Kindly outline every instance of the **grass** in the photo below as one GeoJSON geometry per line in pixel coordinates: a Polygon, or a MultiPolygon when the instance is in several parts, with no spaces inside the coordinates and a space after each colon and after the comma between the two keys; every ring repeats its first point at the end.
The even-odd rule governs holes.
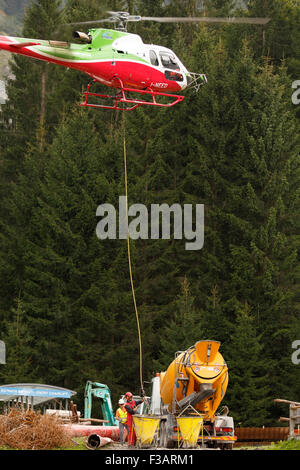
{"type": "Polygon", "coordinates": [[[294,439],[293,439],[286,441],[282,441],[273,445],[268,448],[271,450],[300,450],[300,440],[294,439]]]}
{"type": "Polygon", "coordinates": [[[267,446],[251,446],[239,447],[233,450],[258,450],[256,449],[263,450],[293,450],[300,450],[300,440],[292,439],[291,440],[285,441],[281,441],[277,443],[273,443],[267,446]]]}
{"type": "MultiPolygon", "coordinates": [[[[85,444],[85,438],[81,437],[72,439],[74,443],[74,444],[68,447],[62,448],[58,448],[52,449],[56,451],[62,450],[67,451],[65,450],[70,450],[74,451],[79,450],[79,451],[88,450],[85,444]]],[[[7,446],[0,446],[0,453],[1,451],[18,450],[7,446]]]]}
{"type": "Polygon", "coordinates": [[[74,438],[72,439],[74,443],[72,446],[67,448],[61,450],[80,450],[80,451],[84,450],[88,450],[85,443],[86,443],[86,438],[84,437],[77,437],[79,438],[74,438]]]}

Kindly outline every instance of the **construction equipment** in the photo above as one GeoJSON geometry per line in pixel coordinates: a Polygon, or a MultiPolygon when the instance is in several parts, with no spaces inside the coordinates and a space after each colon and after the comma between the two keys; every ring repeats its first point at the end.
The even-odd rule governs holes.
{"type": "Polygon", "coordinates": [[[200,444],[204,447],[231,449],[235,440],[233,418],[228,415],[228,408],[224,407],[218,415],[217,410],[225,395],[228,382],[228,368],[222,356],[219,352],[220,342],[212,340],[204,340],[197,343],[185,351],[177,352],[173,361],[165,372],[158,373],[152,380],[152,393],[149,414],[160,418],[159,431],[159,445],[166,448],[177,446],[194,447],[200,444]]]}
{"type": "Polygon", "coordinates": [[[300,440],[300,403],[298,402],[282,399],[275,399],[274,402],[279,403],[284,403],[289,405],[289,418],[285,417],[280,417],[279,421],[284,422],[288,422],[289,424],[289,434],[288,439],[295,439],[300,440]]]}
{"type": "Polygon", "coordinates": [[[96,382],[87,381],[85,389],[84,398],[84,419],[91,419],[92,405],[92,401],[93,397],[99,398],[101,402],[101,408],[103,417],[105,421],[103,424],[105,426],[116,426],[119,424],[115,418],[112,405],[111,398],[110,390],[108,386],[104,384],[96,382]]]}
{"type": "Polygon", "coordinates": [[[133,416],[134,425],[136,436],[136,445],[141,448],[145,445],[153,445],[157,444],[158,440],[158,434],[160,418],[153,416],[144,416],[137,414],[133,416]]]}

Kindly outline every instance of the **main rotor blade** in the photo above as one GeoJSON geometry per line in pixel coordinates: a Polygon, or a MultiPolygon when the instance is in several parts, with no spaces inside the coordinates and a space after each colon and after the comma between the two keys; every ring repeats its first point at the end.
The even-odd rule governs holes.
{"type": "Polygon", "coordinates": [[[130,15],[121,18],[114,14],[114,12],[107,12],[113,14],[113,16],[109,18],[98,20],[79,22],[67,23],[70,25],[87,25],[103,23],[107,22],[114,23],[122,20],[127,22],[132,21],[138,22],[139,21],[151,21],[165,23],[190,23],[194,22],[211,23],[220,23],[243,24],[255,24],[264,25],[270,22],[272,18],[248,17],[146,17],[130,15]]]}
{"type": "Polygon", "coordinates": [[[153,21],[165,23],[174,23],[181,22],[185,23],[196,22],[221,23],[233,23],[238,24],[242,23],[247,24],[259,24],[264,25],[268,23],[272,18],[236,17],[227,17],[229,18],[223,17],[141,17],[141,21],[153,21]]]}
{"type": "Polygon", "coordinates": [[[130,15],[129,17],[128,15],[127,21],[133,22],[137,21],[141,21],[142,19],[142,17],[138,15],[130,15]]]}

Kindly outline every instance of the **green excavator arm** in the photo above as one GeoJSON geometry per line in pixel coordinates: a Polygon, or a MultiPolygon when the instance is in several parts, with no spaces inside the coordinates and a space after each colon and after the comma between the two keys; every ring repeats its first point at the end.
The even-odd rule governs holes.
{"type": "Polygon", "coordinates": [[[92,406],[93,397],[99,398],[101,402],[101,408],[104,421],[105,420],[109,422],[103,424],[106,426],[112,426],[119,425],[114,415],[111,399],[111,395],[110,390],[108,386],[104,384],[95,382],[87,381],[85,389],[84,400],[84,418],[89,419],[91,418],[92,406]]]}

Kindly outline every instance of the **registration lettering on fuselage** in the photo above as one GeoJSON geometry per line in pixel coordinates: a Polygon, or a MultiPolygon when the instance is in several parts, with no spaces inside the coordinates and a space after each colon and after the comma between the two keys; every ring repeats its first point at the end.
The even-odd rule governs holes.
{"type": "Polygon", "coordinates": [[[152,82],[150,86],[151,87],[163,88],[167,88],[168,86],[168,84],[167,83],[157,82],[156,83],[152,82]]]}

